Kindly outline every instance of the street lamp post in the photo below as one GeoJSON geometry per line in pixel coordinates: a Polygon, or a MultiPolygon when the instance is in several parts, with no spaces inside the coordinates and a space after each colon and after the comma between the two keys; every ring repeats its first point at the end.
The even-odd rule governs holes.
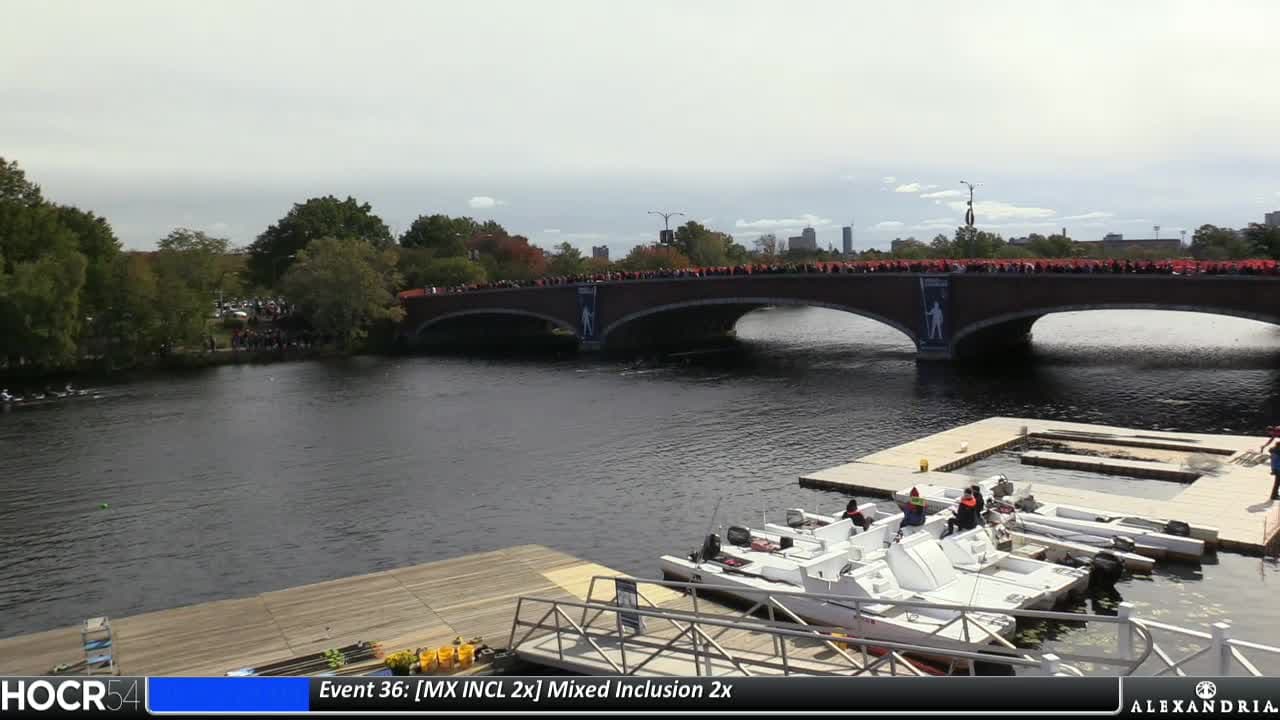
{"type": "Polygon", "coordinates": [[[667,237],[671,237],[671,232],[669,228],[669,219],[673,216],[685,216],[685,214],[681,212],[648,211],[647,214],[661,216],[664,221],[664,229],[661,237],[665,243],[667,237]]]}
{"type": "Polygon", "coordinates": [[[974,202],[974,189],[982,184],[980,183],[972,183],[962,180],[961,183],[969,188],[969,197],[965,220],[968,228],[968,233],[970,237],[971,247],[975,244],[976,238],[975,215],[973,204],[974,202]]]}
{"type": "Polygon", "coordinates": [[[1160,225],[1153,225],[1153,228],[1155,237],[1154,239],[1158,241],[1159,237],[1160,225]]]}

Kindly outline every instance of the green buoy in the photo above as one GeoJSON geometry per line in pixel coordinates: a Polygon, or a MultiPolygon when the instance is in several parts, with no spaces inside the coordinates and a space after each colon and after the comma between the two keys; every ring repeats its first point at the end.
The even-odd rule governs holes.
{"type": "Polygon", "coordinates": [[[109,508],[109,504],[104,502],[99,505],[100,509],[107,509],[109,508]]]}

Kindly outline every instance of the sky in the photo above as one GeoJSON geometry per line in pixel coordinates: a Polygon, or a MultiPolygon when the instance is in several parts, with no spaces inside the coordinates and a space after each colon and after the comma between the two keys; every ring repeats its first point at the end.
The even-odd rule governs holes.
{"type": "Polygon", "coordinates": [[[200,229],[245,245],[297,202],[325,193],[367,201],[397,234],[419,214],[442,213],[492,219],[544,247],[608,245],[615,257],[654,238],[662,222],[650,210],[679,211],[749,245],[764,231],[787,237],[812,224],[821,245],[840,244],[840,226],[853,223],[857,248],[886,247],[894,237],[949,235],[963,219],[962,179],[977,183],[977,225],[1009,237],[1066,228],[1078,240],[1118,231],[1129,237],[1172,236],[1205,223],[1241,227],[1280,207],[1279,1],[910,1],[906,2],[703,0],[474,0],[397,2],[121,0],[106,2],[0,0],[0,156],[17,161],[51,198],[105,214],[127,247],[146,249],[176,226],[200,229]]]}

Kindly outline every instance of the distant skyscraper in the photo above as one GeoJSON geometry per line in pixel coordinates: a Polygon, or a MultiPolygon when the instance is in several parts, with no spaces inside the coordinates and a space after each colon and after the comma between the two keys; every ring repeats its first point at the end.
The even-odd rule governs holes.
{"type": "Polygon", "coordinates": [[[593,259],[601,259],[605,261],[609,261],[609,250],[608,246],[592,246],[592,255],[593,259]]]}
{"type": "Polygon", "coordinates": [[[806,250],[817,251],[816,232],[812,227],[805,227],[800,236],[794,236],[788,239],[788,250],[806,250]]]}
{"type": "Polygon", "coordinates": [[[852,254],[853,248],[853,230],[852,226],[844,226],[842,229],[842,248],[843,254],[848,255],[852,254]]]}
{"type": "Polygon", "coordinates": [[[1273,212],[1265,213],[1264,218],[1264,224],[1269,227],[1280,227],[1280,210],[1278,210],[1273,212]]]}

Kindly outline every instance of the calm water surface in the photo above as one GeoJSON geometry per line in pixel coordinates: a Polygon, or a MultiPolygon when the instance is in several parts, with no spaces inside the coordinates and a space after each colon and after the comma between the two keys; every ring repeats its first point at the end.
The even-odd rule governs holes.
{"type": "MultiPolygon", "coordinates": [[[[230,367],[106,388],[104,399],[0,413],[0,637],[71,624],[96,613],[117,616],[263,591],[523,543],[541,543],[642,576],[656,576],[658,555],[692,548],[706,530],[713,505],[722,500],[718,522],[758,522],[761,510],[793,506],[843,508],[844,496],[797,487],[799,474],[992,414],[1019,415],[1177,431],[1254,433],[1280,419],[1280,330],[1248,321],[1177,313],[1119,311],[1054,315],[1037,323],[1034,357],[1016,368],[917,365],[905,337],[873,322],[832,311],[790,308],[753,313],[738,323],[745,350],[637,366],[584,358],[509,360],[421,357],[230,367]]],[[[1229,616],[1240,634],[1280,642],[1280,607],[1273,600],[1280,577],[1270,561],[1224,554],[1213,563],[1122,582],[1120,595],[1167,620],[1203,623],[1229,616]]],[[[1039,470],[1012,466],[1029,478],[1039,470]]]]}

